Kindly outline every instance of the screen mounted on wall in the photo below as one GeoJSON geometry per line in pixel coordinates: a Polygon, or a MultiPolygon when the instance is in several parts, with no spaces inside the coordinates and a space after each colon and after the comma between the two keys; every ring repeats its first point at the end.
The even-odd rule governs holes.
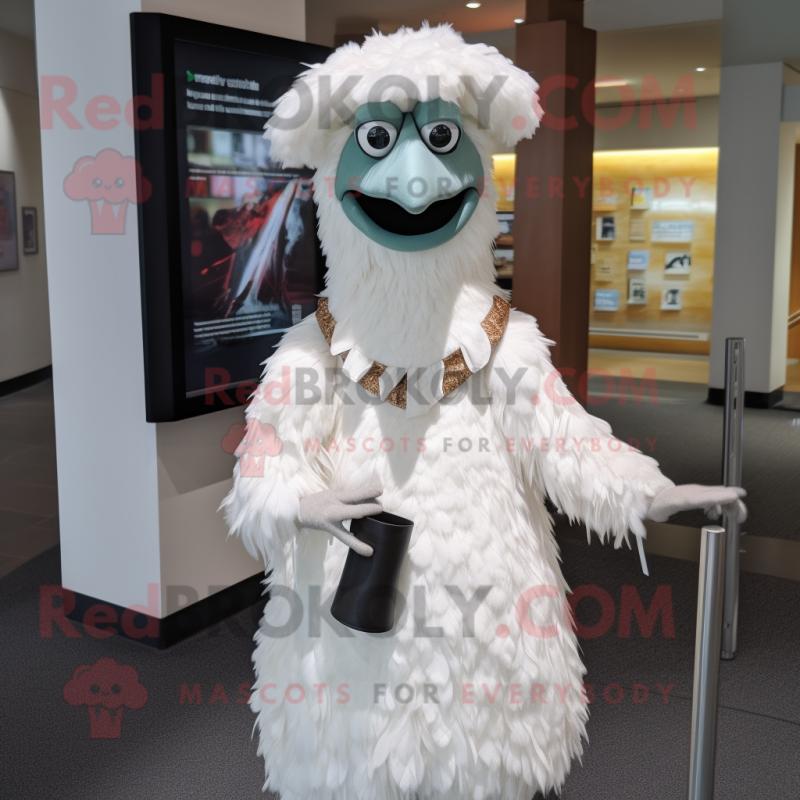
{"type": "Polygon", "coordinates": [[[272,116],[276,102],[307,64],[326,59],[328,48],[157,14],[132,14],[135,95],[153,98],[149,117],[146,100],[138,112],[137,153],[143,178],[151,183],[149,198],[139,206],[148,421],[183,419],[245,402],[257,383],[262,363],[287,329],[314,311],[325,268],[318,241],[310,170],[284,169],[270,157],[270,144],[263,139],[263,125],[272,116]],[[163,95],[163,125],[147,123],[158,120],[158,96],[163,95]]]}

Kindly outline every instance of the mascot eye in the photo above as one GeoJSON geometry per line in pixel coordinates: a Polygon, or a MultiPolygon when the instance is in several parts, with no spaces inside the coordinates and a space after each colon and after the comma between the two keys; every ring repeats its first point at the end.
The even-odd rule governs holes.
{"type": "Polygon", "coordinates": [[[397,129],[390,123],[386,122],[370,121],[359,126],[356,132],[356,137],[359,145],[366,154],[375,158],[380,158],[388,154],[392,148],[397,138],[397,129]]]}
{"type": "Polygon", "coordinates": [[[430,150],[435,153],[442,154],[448,153],[455,149],[460,137],[460,129],[456,124],[448,121],[436,121],[423,126],[420,132],[423,140],[430,150]]]}

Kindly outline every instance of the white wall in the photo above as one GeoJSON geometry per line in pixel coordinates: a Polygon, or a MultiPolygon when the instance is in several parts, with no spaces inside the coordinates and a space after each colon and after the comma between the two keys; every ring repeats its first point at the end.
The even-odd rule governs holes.
{"type": "Polygon", "coordinates": [[[0,272],[0,382],[29,373],[49,365],[51,361],[47,279],[37,81],[34,43],[0,28],[0,169],[15,172],[17,211],[17,233],[19,241],[19,271],[0,272]],[[23,205],[38,208],[39,253],[35,255],[22,255],[20,209],[23,205]]]}
{"type": "Polygon", "coordinates": [[[51,130],[41,130],[48,246],[61,544],[63,584],[70,589],[124,606],[146,603],[148,583],[160,583],[156,430],[145,422],[143,361],[138,252],[135,207],[127,208],[125,235],[93,235],[88,203],[71,200],[63,191],[64,180],[79,159],[112,147],[126,157],[134,154],[133,130],[124,122],[111,130],[99,131],[87,124],[82,109],[94,95],[111,95],[122,104],[131,94],[129,12],[139,10],[138,0],[35,0],[39,76],[66,76],[77,84],[78,97],[71,109],[84,128],[72,131],[56,116],[51,130]]]}
{"type": "MultiPolygon", "coordinates": [[[[136,210],[132,204],[127,210],[125,235],[92,235],[88,205],[65,196],[62,183],[78,159],[111,147],[126,156],[134,153],[133,130],[125,123],[103,132],[86,125],[82,110],[89,99],[100,94],[112,95],[124,106],[131,93],[129,13],[142,10],[142,0],[35,0],[39,75],[68,75],[78,86],[78,99],[71,109],[83,124],[83,130],[70,130],[56,117],[53,129],[42,131],[50,279],[63,582],[67,588],[124,606],[146,603],[148,583],[159,585],[164,599],[168,585],[191,586],[202,599],[210,586],[224,587],[261,571],[238,541],[227,540],[225,527],[216,510],[230,483],[232,457],[221,450],[222,436],[243,415],[240,408],[181,422],[156,425],[145,422],[141,310],[136,210]]],[[[304,7],[279,0],[230,0],[226,3],[146,0],[145,10],[169,12],[303,39],[304,7]]],[[[168,611],[163,605],[149,611],[162,615],[168,611]]]]}
{"type": "Polygon", "coordinates": [[[787,330],[793,190],[791,178],[794,173],[794,130],[781,121],[782,99],[782,63],[723,67],[720,112],[720,145],[711,350],[710,386],[718,388],[724,387],[725,338],[742,336],[747,339],[746,388],[750,392],[768,393],[783,386],[786,378],[787,330]],[[747,114],[742,113],[741,100],[748,97],[747,114]]]}
{"type": "Polygon", "coordinates": [[[783,387],[786,377],[788,298],[790,284],[795,126],[782,121],[785,69],[785,62],[800,59],[800,5],[794,0],[725,0],[722,28],[722,68],[720,106],[720,157],[719,161],[710,386],[723,387],[725,337],[743,336],[747,337],[746,390],[767,394],[783,387]]]}

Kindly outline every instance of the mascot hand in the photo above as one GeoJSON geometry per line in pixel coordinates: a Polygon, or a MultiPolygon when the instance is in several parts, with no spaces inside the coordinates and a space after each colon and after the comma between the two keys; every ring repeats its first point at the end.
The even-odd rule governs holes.
{"type": "Polygon", "coordinates": [[[681,511],[701,509],[712,519],[717,519],[722,513],[734,515],[740,523],[747,518],[747,510],[740,498],[746,496],[746,491],[740,487],[706,486],[694,484],[671,486],[660,491],[652,500],[646,516],[653,521],[664,522],[672,515],[681,511]]]}
{"type": "Polygon", "coordinates": [[[357,519],[380,513],[383,509],[376,498],[384,491],[380,485],[371,485],[362,489],[346,491],[327,490],[308,495],[300,500],[299,522],[302,527],[324,531],[333,535],[360,555],[370,557],[373,553],[373,548],[359,540],[344,528],[343,521],[349,519],[357,519]]]}

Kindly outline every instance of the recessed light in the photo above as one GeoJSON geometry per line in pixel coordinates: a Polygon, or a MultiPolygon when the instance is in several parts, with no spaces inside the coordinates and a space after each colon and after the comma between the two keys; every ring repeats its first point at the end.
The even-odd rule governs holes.
{"type": "Polygon", "coordinates": [[[706,68],[704,67],[700,67],[696,68],[697,73],[698,72],[702,72],[706,71],[706,68]]]}
{"type": "Polygon", "coordinates": [[[620,79],[608,79],[608,80],[595,81],[595,89],[609,88],[622,87],[629,85],[627,81],[620,79]]]}
{"type": "Polygon", "coordinates": [[[518,18],[513,20],[515,24],[520,24],[524,23],[524,19],[520,18],[518,18]]]}
{"type": "Polygon", "coordinates": [[[466,7],[472,9],[476,9],[480,7],[481,3],[474,2],[466,3],[466,7]]]}

